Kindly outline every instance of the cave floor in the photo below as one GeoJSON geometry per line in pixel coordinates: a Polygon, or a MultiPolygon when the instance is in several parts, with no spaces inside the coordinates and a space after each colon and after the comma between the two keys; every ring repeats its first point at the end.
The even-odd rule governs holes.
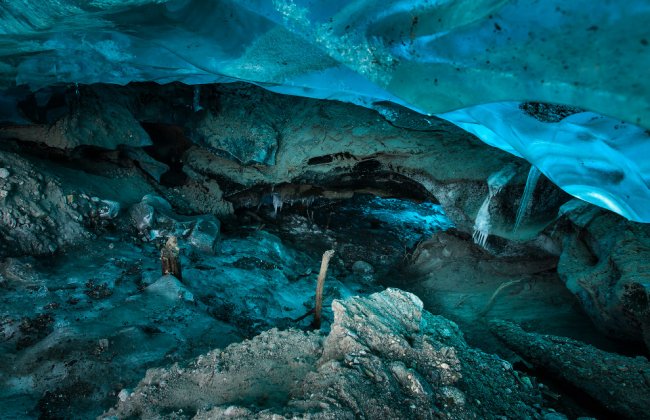
{"type": "Polygon", "coordinates": [[[121,389],[133,388],[149,368],[181,362],[205,352],[247,339],[271,328],[309,328],[321,253],[328,249],[336,249],[325,286],[324,330],[331,319],[330,303],[334,299],[373,293],[389,286],[413,292],[423,300],[425,308],[459,323],[470,345],[508,357],[508,353],[487,330],[484,321],[491,318],[511,319],[534,331],[573,337],[607,350],[621,350],[620,345],[605,339],[599,334],[554,273],[552,259],[511,258],[506,260],[494,258],[473,244],[470,238],[445,230],[451,226],[439,207],[364,196],[341,202],[298,204],[276,211],[269,206],[237,213],[239,217],[224,223],[221,249],[217,256],[187,251],[182,255],[183,282],[169,276],[160,278],[159,243],[141,241],[121,230],[104,230],[95,240],[48,258],[7,258],[0,266],[3,279],[0,352],[4,362],[1,367],[1,411],[6,418],[40,417],[95,417],[113,405],[121,389]],[[506,284],[490,306],[486,306],[496,289],[506,284]]]}

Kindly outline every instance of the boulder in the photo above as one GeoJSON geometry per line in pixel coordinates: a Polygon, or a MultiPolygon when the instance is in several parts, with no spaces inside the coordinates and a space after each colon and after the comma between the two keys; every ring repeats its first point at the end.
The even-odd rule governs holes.
{"type": "Polygon", "coordinates": [[[650,401],[650,362],[644,357],[633,358],[607,352],[569,338],[528,333],[515,324],[503,321],[491,321],[490,328],[505,344],[531,364],[549,374],[582,390],[619,417],[631,419],[647,418],[650,401]]]}

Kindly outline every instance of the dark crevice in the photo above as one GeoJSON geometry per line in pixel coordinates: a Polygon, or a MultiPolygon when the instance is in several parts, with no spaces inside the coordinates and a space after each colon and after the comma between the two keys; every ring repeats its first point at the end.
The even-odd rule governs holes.
{"type": "Polygon", "coordinates": [[[319,156],[311,158],[308,160],[307,164],[311,166],[315,165],[326,164],[331,163],[335,161],[348,160],[358,161],[359,159],[353,155],[347,152],[341,152],[343,153],[338,153],[319,156]]]}
{"type": "Polygon", "coordinates": [[[326,164],[330,163],[334,161],[333,155],[323,155],[325,156],[320,156],[314,157],[309,159],[307,164],[311,166],[313,165],[326,164]]]}
{"type": "Polygon", "coordinates": [[[141,122],[141,125],[153,142],[152,146],[143,147],[143,150],[153,158],[167,165],[170,169],[161,175],[161,184],[168,187],[175,187],[185,185],[188,181],[188,176],[183,170],[183,157],[185,152],[194,144],[185,136],[183,128],[177,125],[141,122]]]}
{"type": "Polygon", "coordinates": [[[426,202],[438,203],[437,199],[420,184],[402,175],[391,172],[365,170],[361,168],[359,172],[332,177],[316,179],[309,179],[305,178],[297,179],[292,183],[284,183],[276,185],[260,184],[230,195],[226,198],[233,204],[234,209],[255,207],[261,204],[271,204],[271,195],[275,193],[292,200],[298,200],[303,198],[331,196],[348,197],[356,193],[370,193],[378,196],[411,200],[415,202],[426,202]]]}
{"type": "Polygon", "coordinates": [[[534,377],[540,382],[545,384],[542,393],[547,404],[572,418],[585,417],[591,417],[603,420],[613,420],[621,418],[610,411],[598,400],[592,397],[584,391],[569,383],[558,378],[554,375],[544,369],[534,367],[526,363],[520,362],[513,364],[513,368],[534,377]]]}

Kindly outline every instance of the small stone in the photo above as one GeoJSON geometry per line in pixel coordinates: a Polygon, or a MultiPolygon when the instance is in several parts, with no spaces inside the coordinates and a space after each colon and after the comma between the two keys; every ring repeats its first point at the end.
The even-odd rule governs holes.
{"type": "Polygon", "coordinates": [[[10,176],[10,172],[5,168],[0,168],[0,179],[5,179],[9,177],[10,176]]]}
{"type": "Polygon", "coordinates": [[[130,212],[130,217],[135,227],[140,231],[148,229],[152,227],[154,222],[154,215],[155,211],[152,206],[141,202],[131,207],[130,212]]]}
{"type": "Polygon", "coordinates": [[[129,396],[129,392],[125,389],[123,389],[119,392],[118,396],[119,400],[123,402],[127,400],[129,396]]]}
{"type": "Polygon", "coordinates": [[[118,202],[111,200],[100,200],[98,208],[100,218],[105,219],[113,219],[118,216],[120,209],[120,205],[118,202]]]}
{"type": "Polygon", "coordinates": [[[374,272],[374,267],[370,264],[364,261],[359,260],[361,261],[356,261],[352,266],[352,271],[357,274],[370,274],[374,272]]]}

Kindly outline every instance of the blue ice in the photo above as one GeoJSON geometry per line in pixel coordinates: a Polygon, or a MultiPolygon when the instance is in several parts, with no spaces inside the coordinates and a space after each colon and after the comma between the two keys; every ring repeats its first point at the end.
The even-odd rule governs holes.
{"type": "Polygon", "coordinates": [[[353,2],[340,0],[91,0],[13,0],[0,3],[0,87],[8,89],[25,84],[33,90],[59,83],[128,83],[136,81],[203,83],[247,81],[281,93],[347,101],[371,108],[377,101],[390,101],[427,114],[437,114],[477,135],[481,140],[528,160],[551,180],[573,196],[611,210],[635,221],[650,222],[650,205],[648,135],[644,128],[650,128],[650,33],[650,2],[644,0],[594,2],[590,0],[358,0],[353,2]],[[521,113],[516,105],[524,100],[571,105],[587,110],[556,123],[543,123],[521,113]]]}

